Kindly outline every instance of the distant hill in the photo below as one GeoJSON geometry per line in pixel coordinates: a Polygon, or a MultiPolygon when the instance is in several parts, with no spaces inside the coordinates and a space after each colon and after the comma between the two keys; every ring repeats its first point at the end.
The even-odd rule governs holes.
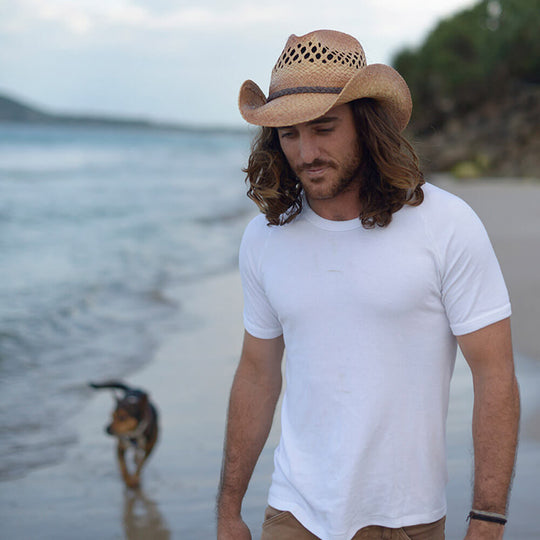
{"type": "Polygon", "coordinates": [[[127,119],[103,116],[58,114],[46,112],[21,101],[15,98],[0,94],[0,122],[42,124],[53,124],[118,127],[167,130],[197,132],[208,132],[245,133],[245,128],[223,127],[202,127],[160,122],[138,119],[127,119]]]}
{"type": "Polygon", "coordinates": [[[0,122],[50,123],[92,124],[124,125],[127,126],[149,126],[154,125],[150,122],[146,121],[95,116],[54,114],[43,111],[16,99],[4,95],[0,95],[0,122]]]}
{"type": "Polygon", "coordinates": [[[21,122],[40,122],[47,121],[51,116],[20,102],[5,96],[0,96],[0,121],[21,122]]]}

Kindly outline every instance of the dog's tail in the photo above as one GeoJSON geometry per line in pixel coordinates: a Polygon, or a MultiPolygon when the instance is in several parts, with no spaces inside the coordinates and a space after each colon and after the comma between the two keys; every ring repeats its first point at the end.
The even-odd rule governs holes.
{"type": "Polygon", "coordinates": [[[112,380],[110,381],[105,381],[100,383],[88,382],[89,386],[95,389],[117,389],[122,390],[127,393],[132,391],[134,389],[118,381],[112,380]]]}

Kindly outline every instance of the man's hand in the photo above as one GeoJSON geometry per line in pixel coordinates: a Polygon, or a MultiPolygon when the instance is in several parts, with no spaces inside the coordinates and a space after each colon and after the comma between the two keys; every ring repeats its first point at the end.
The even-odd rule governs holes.
{"type": "Polygon", "coordinates": [[[470,520],[469,528],[465,537],[465,540],[502,540],[505,526],[495,523],[487,522],[479,520],[470,520]]]}
{"type": "Polygon", "coordinates": [[[252,537],[249,529],[243,520],[240,517],[233,519],[218,518],[217,540],[251,540],[252,537]]]}

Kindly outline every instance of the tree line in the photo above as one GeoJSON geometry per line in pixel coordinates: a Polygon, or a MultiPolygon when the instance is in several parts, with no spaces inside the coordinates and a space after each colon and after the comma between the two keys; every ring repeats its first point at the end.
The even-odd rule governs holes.
{"type": "Polygon", "coordinates": [[[441,21],[429,34],[423,43],[416,49],[409,48],[399,51],[391,63],[402,75],[410,87],[414,102],[412,128],[418,134],[442,125],[454,115],[459,115],[477,107],[480,103],[509,95],[518,86],[540,84],[540,0],[483,0],[471,7],[441,21]]]}

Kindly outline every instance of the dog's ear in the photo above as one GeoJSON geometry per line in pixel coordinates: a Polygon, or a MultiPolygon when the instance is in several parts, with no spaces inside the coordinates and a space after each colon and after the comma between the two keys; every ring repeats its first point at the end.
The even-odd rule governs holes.
{"type": "Polygon", "coordinates": [[[146,407],[148,404],[149,399],[148,398],[148,394],[144,392],[141,393],[140,401],[141,407],[146,407]]]}

